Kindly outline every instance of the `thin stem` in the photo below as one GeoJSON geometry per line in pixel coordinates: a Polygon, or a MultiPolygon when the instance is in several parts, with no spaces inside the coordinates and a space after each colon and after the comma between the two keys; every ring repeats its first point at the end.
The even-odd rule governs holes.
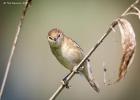
{"type": "Polygon", "coordinates": [[[135,12],[130,12],[126,14],[126,16],[129,15],[135,15],[139,16],[140,14],[135,12]]]}
{"type": "Polygon", "coordinates": [[[4,75],[4,76],[1,87],[0,92],[0,100],[1,100],[4,89],[8,75],[11,63],[12,59],[12,57],[13,57],[17,42],[20,31],[22,26],[25,15],[27,11],[27,9],[31,3],[32,0],[27,0],[27,2],[26,2],[24,10],[23,10],[21,18],[17,27],[16,35],[15,36],[11,50],[10,54],[6,68],[4,75]]]}
{"type": "Polygon", "coordinates": [[[140,11],[136,6],[132,7],[139,13],[140,11]]]}
{"type": "Polygon", "coordinates": [[[134,3],[129,6],[121,16],[125,16],[129,11],[133,9],[134,6],[138,4],[140,0],[136,0],[134,3]]]}
{"type": "MultiPolygon", "coordinates": [[[[67,78],[65,82],[68,83],[70,80],[75,74],[75,73],[82,65],[91,55],[103,41],[109,34],[114,28],[118,23],[117,22],[118,18],[117,20],[113,21],[111,25],[107,31],[99,40],[93,48],[91,48],[91,49],[83,59],[78,65],[74,67],[74,69],[67,78]]],[[[55,100],[55,99],[60,93],[64,88],[66,85],[65,84],[61,84],[59,87],[50,98],[49,100],[55,100]]],[[[139,0],[136,0],[133,4],[129,6],[121,16],[122,17],[126,15],[132,8],[134,6],[139,3],[139,0]]]]}

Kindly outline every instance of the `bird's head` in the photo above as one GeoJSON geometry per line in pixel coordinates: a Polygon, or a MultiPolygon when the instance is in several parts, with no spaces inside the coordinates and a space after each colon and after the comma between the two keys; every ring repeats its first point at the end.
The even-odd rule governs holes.
{"type": "Polygon", "coordinates": [[[54,47],[58,47],[62,45],[61,44],[63,40],[64,36],[62,31],[56,28],[53,29],[48,32],[48,41],[50,45],[50,46],[54,47]]]}

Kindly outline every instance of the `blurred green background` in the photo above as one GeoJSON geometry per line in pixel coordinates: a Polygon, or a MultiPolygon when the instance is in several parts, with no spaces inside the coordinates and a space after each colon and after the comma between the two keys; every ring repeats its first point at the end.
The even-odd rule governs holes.
{"type": "MultiPolygon", "coordinates": [[[[119,16],[124,12],[127,7],[136,0],[33,0],[32,5],[29,9],[25,18],[19,37],[18,42],[16,46],[15,53],[12,60],[11,67],[8,77],[2,100],[48,100],[49,98],[57,88],[60,84],[60,81],[69,71],[62,66],[55,58],[50,51],[49,45],[47,39],[47,32],[53,28],[59,28],[63,30],[66,35],[72,38],[84,49],[85,53],[89,51],[92,46],[94,46],[97,41],[106,31],[113,20],[119,16]]],[[[58,97],[57,100],[140,100],[140,80],[139,76],[140,66],[139,68],[140,62],[139,60],[140,56],[140,39],[140,22],[136,16],[130,16],[129,18],[134,28],[136,35],[137,44],[135,57],[133,62],[124,80],[114,85],[110,86],[105,86],[103,83],[103,65],[104,63],[108,70],[107,75],[108,80],[112,80],[112,81],[116,79],[117,71],[120,61],[121,57],[121,53],[120,34],[118,30],[116,33],[111,33],[105,40],[101,46],[97,49],[91,57],[92,63],[94,66],[95,75],[96,79],[99,83],[101,91],[98,95],[92,88],[91,88],[84,78],[79,75],[77,75],[71,80],[70,85],[72,86],[69,90],[65,89],[62,92],[58,97]]],[[[1,84],[12,44],[16,31],[23,7],[24,0],[1,0],[0,3],[0,84],[1,84]],[[11,2],[18,2],[22,4],[9,4],[11,2]],[[7,4],[4,4],[5,1],[7,4]]]]}

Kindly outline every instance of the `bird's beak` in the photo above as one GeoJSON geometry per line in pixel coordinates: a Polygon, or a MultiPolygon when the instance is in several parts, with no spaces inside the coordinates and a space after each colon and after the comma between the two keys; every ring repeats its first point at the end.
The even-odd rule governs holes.
{"type": "Polygon", "coordinates": [[[58,40],[56,39],[58,38],[54,38],[54,41],[58,40]]]}

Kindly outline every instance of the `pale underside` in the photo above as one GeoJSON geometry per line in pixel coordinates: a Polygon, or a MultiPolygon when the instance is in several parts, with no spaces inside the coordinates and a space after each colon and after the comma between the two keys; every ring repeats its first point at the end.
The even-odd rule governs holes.
{"type": "Polygon", "coordinates": [[[65,37],[63,42],[62,43],[61,47],[55,48],[51,47],[51,49],[53,53],[56,57],[59,62],[67,68],[67,69],[72,70],[73,67],[80,63],[80,62],[83,58],[84,56],[81,48],[73,41],[69,38],[67,37],[65,37]]]}

